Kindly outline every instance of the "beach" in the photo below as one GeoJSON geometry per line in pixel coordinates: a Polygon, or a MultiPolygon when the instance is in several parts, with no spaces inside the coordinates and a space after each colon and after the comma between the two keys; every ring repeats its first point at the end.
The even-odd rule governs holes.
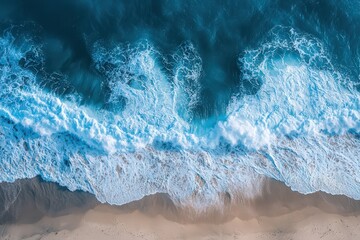
{"type": "Polygon", "coordinates": [[[82,216],[74,215],[69,215],[56,218],[45,218],[34,225],[25,225],[11,226],[8,230],[8,234],[4,239],[45,239],[49,240],[62,239],[89,239],[93,240],[102,239],[106,240],[121,239],[237,239],[291,239],[295,240],[299,239],[332,239],[359,239],[360,235],[358,231],[360,220],[358,216],[344,216],[325,213],[316,208],[310,207],[277,217],[260,217],[256,219],[248,220],[234,219],[228,222],[221,224],[182,224],[170,221],[161,216],[151,217],[137,211],[130,213],[124,213],[108,206],[102,206],[91,210],[82,216]],[[70,221],[79,221],[72,225],[70,221]]]}
{"type": "MultiPolygon", "coordinates": [[[[41,239],[53,240],[58,239],[103,239],[107,240],[120,239],[257,239],[330,239],[360,239],[358,229],[360,225],[359,208],[360,202],[341,196],[333,196],[323,193],[303,195],[292,191],[281,183],[270,180],[264,188],[264,193],[262,197],[244,202],[240,205],[239,203],[225,207],[222,213],[217,209],[210,213],[198,214],[189,210],[179,209],[164,195],[159,194],[122,206],[111,206],[107,204],[94,203],[91,196],[80,196],[84,206],[74,206],[75,201],[78,205],[80,192],[74,193],[69,192],[59,187],[56,191],[56,185],[42,182],[35,179],[27,181],[36,181],[46,193],[46,188],[53,188],[53,196],[70,194],[72,197],[62,209],[49,209],[51,214],[45,211],[39,219],[24,218],[1,225],[0,232],[1,239],[8,240],[26,239],[30,240],[41,239]]],[[[47,200],[47,204],[56,203],[56,198],[47,200]]]]}

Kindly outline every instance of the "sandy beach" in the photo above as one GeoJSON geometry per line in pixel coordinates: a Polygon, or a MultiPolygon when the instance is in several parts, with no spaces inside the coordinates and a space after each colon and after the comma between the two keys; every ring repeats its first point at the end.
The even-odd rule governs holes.
{"type": "Polygon", "coordinates": [[[79,208],[75,211],[62,211],[57,214],[51,214],[45,213],[40,220],[19,221],[1,225],[0,232],[1,239],[8,240],[26,239],[31,240],[58,240],[62,239],[95,240],[102,239],[106,240],[123,239],[247,239],[284,239],[288,240],[307,239],[312,240],[318,239],[339,240],[360,239],[360,231],[359,202],[342,196],[333,196],[323,193],[317,193],[309,195],[302,195],[292,191],[280,183],[269,180],[261,198],[241,203],[233,204],[224,209],[222,213],[216,210],[208,214],[197,215],[186,210],[176,208],[165,196],[160,194],[147,197],[139,201],[119,207],[99,203],[83,209],[79,208]]]}
{"type": "Polygon", "coordinates": [[[323,239],[334,240],[342,239],[346,240],[355,239],[360,239],[360,232],[358,231],[360,224],[360,218],[357,216],[343,216],[336,214],[325,213],[317,208],[309,207],[276,217],[259,217],[255,219],[247,220],[242,220],[237,218],[225,223],[221,224],[200,223],[196,224],[182,224],[168,220],[162,216],[151,217],[138,211],[130,213],[125,213],[115,208],[107,206],[99,206],[82,215],[70,215],[54,218],[45,217],[40,221],[35,224],[27,225],[19,225],[9,226],[2,238],[7,240],[24,239],[32,240],[79,239],[95,240],[102,239],[106,240],[123,239],[199,239],[289,239],[295,240],[299,239],[323,239]]]}

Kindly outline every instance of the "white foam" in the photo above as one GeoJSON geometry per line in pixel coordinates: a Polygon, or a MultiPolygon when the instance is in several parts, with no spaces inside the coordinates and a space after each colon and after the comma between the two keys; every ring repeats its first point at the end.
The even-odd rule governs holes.
{"type": "Polygon", "coordinates": [[[287,37],[280,42],[273,36],[274,41],[264,44],[258,49],[248,51],[240,60],[241,67],[250,74],[249,78],[260,78],[263,86],[255,96],[246,96],[242,99],[236,99],[228,108],[228,120],[223,123],[219,123],[219,127],[222,131],[221,134],[233,144],[244,142],[244,136],[249,136],[253,141],[249,147],[258,148],[264,145],[274,144],[276,136],[292,135],[309,136],[320,134],[324,132],[331,134],[342,135],[351,129],[356,132],[360,132],[359,124],[360,120],[359,115],[360,101],[358,92],[351,89],[346,89],[347,86],[342,85],[343,76],[332,67],[319,42],[309,36],[300,36],[290,29],[287,37]],[[237,134],[239,135],[238,140],[233,136],[237,134]],[[319,69],[319,64],[324,69],[319,69]]]}

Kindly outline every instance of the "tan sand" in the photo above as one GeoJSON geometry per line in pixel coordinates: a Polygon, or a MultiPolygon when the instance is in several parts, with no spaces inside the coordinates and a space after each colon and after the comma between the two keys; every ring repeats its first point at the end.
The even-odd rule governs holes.
{"type": "Polygon", "coordinates": [[[84,213],[70,214],[58,217],[43,217],[40,221],[30,224],[19,224],[0,227],[0,238],[4,240],[16,240],[20,239],[37,240],[86,240],[143,239],[234,239],[265,240],[269,239],[280,240],[313,240],[317,239],[334,240],[360,240],[360,217],[359,210],[360,202],[341,196],[333,196],[322,193],[318,193],[305,196],[292,191],[281,183],[270,181],[264,190],[263,196],[246,203],[242,202],[240,207],[236,202],[226,208],[225,217],[215,210],[210,214],[197,216],[186,210],[179,211],[165,196],[160,194],[120,207],[101,204],[84,213]]]}
{"type": "Polygon", "coordinates": [[[357,216],[343,216],[336,214],[325,213],[317,208],[309,207],[276,217],[260,217],[249,220],[242,220],[238,218],[222,224],[201,223],[193,224],[181,224],[166,219],[159,215],[155,217],[149,216],[138,211],[130,213],[125,213],[117,208],[104,205],[100,205],[82,216],[70,215],[54,218],[44,218],[36,224],[11,226],[7,230],[7,236],[2,239],[6,240],[20,239],[37,240],[63,240],[67,239],[76,240],[83,240],[146,239],[237,239],[264,239],[309,240],[316,239],[337,240],[341,239],[348,240],[355,240],[360,239],[360,218],[357,216]]]}

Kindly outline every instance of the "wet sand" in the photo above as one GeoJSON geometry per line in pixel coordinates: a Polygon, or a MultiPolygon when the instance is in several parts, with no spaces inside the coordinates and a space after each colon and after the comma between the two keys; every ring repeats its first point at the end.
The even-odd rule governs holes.
{"type": "MultiPolygon", "coordinates": [[[[269,179],[260,198],[249,200],[233,198],[227,199],[225,207],[220,210],[215,208],[205,213],[199,214],[192,209],[178,209],[165,194],[158,194],[120,207],[97,203],[92,195],[80,192],[73,193],[52,183],[46,183],[37,178],[29,180],[22,180],[6,186],[7,192],[14,186],[23,189],[14,202],[13,210],[7,212],[2,209],[0,232],[0,239],[8,240],[23,239],[110,239],[228,239],[330,239],[360,239],[360,202],[343,196],[334,196],[323,193],[304,195],[292,191],[281,183],[269,179]],[[25,207],[29,201],[34,203],[33,208],[25,207]]],[[[5,197],[2,183],[0,189],[0,197],[5,197]]]]}

